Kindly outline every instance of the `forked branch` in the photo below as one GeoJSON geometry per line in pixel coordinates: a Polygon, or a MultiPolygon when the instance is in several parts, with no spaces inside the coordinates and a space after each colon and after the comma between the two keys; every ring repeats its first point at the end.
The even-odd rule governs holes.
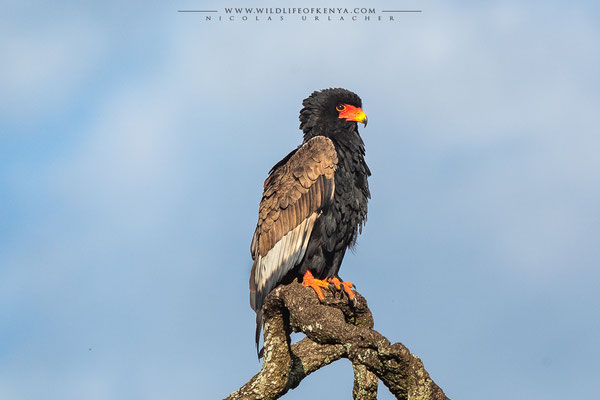
{"type": "Polygon", "coordinates": [[[376,399],[379,378],[397,399],[424,400],[439,400],[448,399],[442,391],[429,376],[420,359],[414,355],[401,343],[392,344],[382,335],[373,329],[373,318],[365,300],[358,292],[354,304],[345,297],[341,299],[331,294],[326,294],[326,304],[321,304],[312,290],[306,288],[296,282],[281,286],[269,293],[264,305],[264,359],[262,369],[242,387],[227,397],[228,400],[241,399],[276,399],[282,396],[289,390],[298,386],[302,380],[311,373],[341,358],[347,358],[353,363],[354,375],[353,398],[358,399],[376,399]],[[290,344],[291,331],[304,333],[307,337],[294,344],[290,344]]]}

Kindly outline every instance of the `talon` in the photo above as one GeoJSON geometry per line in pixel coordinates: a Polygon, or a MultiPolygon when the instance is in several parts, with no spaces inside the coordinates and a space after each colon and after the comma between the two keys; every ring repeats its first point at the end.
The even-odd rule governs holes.
{"type": "Polygon", "coordinates": [[[334,277],[332,278],[328,278],[327,280],[332,284],[333,284],[338,291],[341,290],[341,282],[338,278],[334,277]]]}
{"type": "Polygon", "coordinates": [[[342,285],[344,292],[349,296],[347,297],[351,300],[356,300],[356,296],[355,295],[352,291],[352,288],[355,288],[355,285],[351,282],[341,282],[341,287],[342,285]]]}
{"type": "Polygon", "coordinates": [[[352,282],[344,282],[339,279],[340,278],[334,277],[333,278],[329,278],[327,279],[330,283],[334,284],[336,289],[339,291],[341,291],[345,292],[350,300],[354,300],[355,299],[355,295],[352,291],[352,289],[356,287],[355,286],[352,282]]]}
{"type": "Polygon", "coordinates": [[[325,281],[316,279],[314,277],[310,270],[307,270],[303,277],[302,285],[306,287],[311,287],[316,293],[320,301],[323,302],[325,298],[322,292],[321,288],[329,288],[329,283],[325,281]]]}

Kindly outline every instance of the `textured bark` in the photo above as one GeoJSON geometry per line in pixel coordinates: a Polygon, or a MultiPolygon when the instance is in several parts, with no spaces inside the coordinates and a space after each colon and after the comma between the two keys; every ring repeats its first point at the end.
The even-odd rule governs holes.
{"type": "Polygon", "coordinates": [[[353,398],[358,399],[376,399],[379,378],[397,399],[424,400],[439,400],[448,399],[443,392],[429,376],[420,359],[400,343],[391,344],[385,337],[373,329],[373,318],[365,300],[358,292],[354,303],[345,298],[327,292],[325,305],[320,303],[313,290],[294,283],[278,287],[267,296],[264,306],[264,357],[262,369],[246,384],[226,398],[230,399],[277,399],[300,384],[302,379],[311,373],[341,358],[347,358],[352,362],[354,371],[353,398]],[[308,337],[290,346],[290,335],[291,331],[303,333],[308,337]]]}

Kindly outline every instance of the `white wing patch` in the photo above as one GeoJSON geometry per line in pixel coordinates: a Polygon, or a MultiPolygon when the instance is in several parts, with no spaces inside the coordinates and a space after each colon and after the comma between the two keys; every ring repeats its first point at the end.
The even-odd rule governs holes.
{"type": "Polygon", "coordinates": [[[312,213],[309,217],[305,219],[294,229],[289,232],[284,236],[269,250],[265,256],[258,255],[256,262],[255,284],[258,292],[268,293],[273,287],[278,282],[295,266],[301,261],[305,253],[315,221],[318,215],[317,213],[312,213]],[[266,288],[266,291],[264,286],[272,286],[266,288]]]}

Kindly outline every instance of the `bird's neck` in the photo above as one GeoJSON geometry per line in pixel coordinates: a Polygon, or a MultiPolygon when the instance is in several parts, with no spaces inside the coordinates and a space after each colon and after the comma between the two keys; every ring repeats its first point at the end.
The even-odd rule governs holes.
{"type": "Polygon", "coordinates": [[[348,129],[333,131],[327,129],[323,129],[315,126],[316,127],[304,131],[303,143],[307,142],[315,136],[325,136],[332,140],[339,155],[351,156],[357,153],[360,155],[359,159],[364,159],[365,150],[364,143],[358,132],[356,126],[352,127],[348,129]]]}

